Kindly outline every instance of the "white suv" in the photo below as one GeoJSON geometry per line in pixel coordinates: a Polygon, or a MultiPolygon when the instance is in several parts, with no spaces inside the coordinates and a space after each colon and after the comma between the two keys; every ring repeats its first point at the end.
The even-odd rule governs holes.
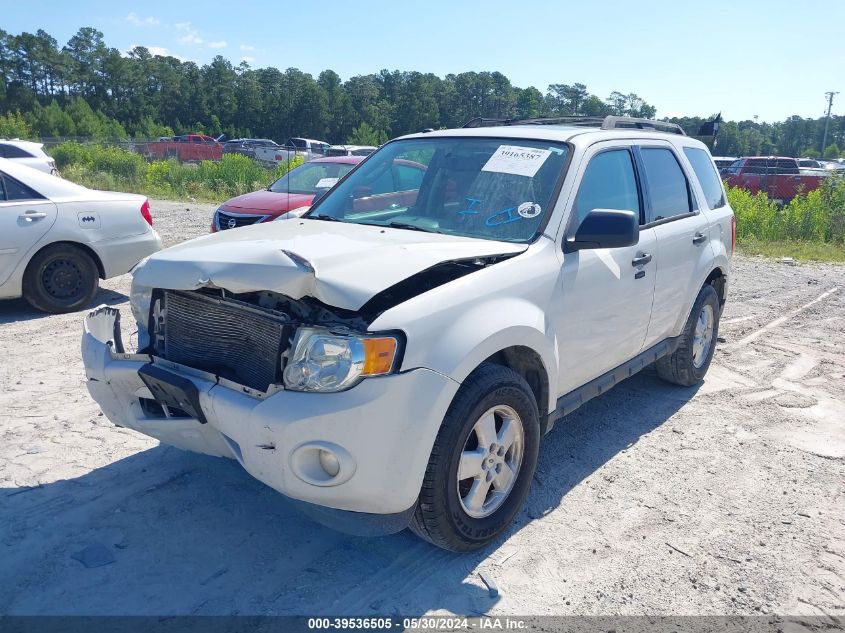
{"type": "Polygon", "coordinates": [[[673,125],[610,116],[606,119],[536,120],[411,135],[389,142],[342,179],[302,219],[253,226],[203,237],[157,253],[135,269],[130,302],[138,325],[139,351],[125,352],[120,342],[119,312],[104,306],[87,316],[82,345],[89,391],[112,421],[185,449],[236,459],[252,475],[294,500],[319,521],[356,533],[394,532],[406,527],[439,546],[460,552],[482,547],[508,527],[529,492],[541,439],[557,419],[651,363],[670,382],[689,386],[703,379],[714,352],[734,243],[734,217],[708,149],[673,125]],[[391,168],[411,163],[425,166],[423,181],[405,182],[391,168]]]}
{"type": "Polygon", "coordinates": [[[27,166],[52,175],[58,175],[58,172],[55,160],[48,155],[43,150],[43,144],[29,141],[0,139],[0,158],[6,158],[27,166]]]}

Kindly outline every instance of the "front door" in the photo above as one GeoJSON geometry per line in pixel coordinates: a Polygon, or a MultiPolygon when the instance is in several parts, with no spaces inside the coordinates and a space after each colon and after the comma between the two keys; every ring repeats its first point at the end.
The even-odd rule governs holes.
{"type": "MultiPolygon", "coordinates": [[[[564,254],[556,304],[559,308],[554,314],[559,354],[559,376],[558,395],[565,394],[636,356],[641,351],[649,325],[655,282],[653,257],[655,246],[654,229],[643,229],[637,245],[621,248],[582,250],[564,254]]],[[[611,142],[594,145],[585,156],[579,168],[579,180],[564,234],[568,237],[573,235],[588,212],[594,209],[632,210],[643,218],[642,198],[634,165],[633,148],[623,143],[611,142]]]]}
{"type": "Polygon", "coordinates": [[[22,260],[47,232],[56,220],[57,212],[56,206],[50,201],[45,199],[30,188],[0,172],[0,285],[5,283],[22,260]]]}

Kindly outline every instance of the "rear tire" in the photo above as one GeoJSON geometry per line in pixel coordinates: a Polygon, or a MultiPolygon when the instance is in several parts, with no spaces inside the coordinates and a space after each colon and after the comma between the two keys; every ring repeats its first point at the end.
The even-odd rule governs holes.
{"type": "Polygon", "coordinates": [[[439,547],[456,552],[472,551],[487,545],[510,525],[527,495],[537,463],[540,434],[538,406],[529,385],[520,375],[506,367],[485,362],[466,379],[449,408],[434,444],[415,512],[409,527],[415,534],[439,547]]]}
{"type": "Polygon", "coordinates": [[[96,263],[86,251],[71,244],[57,244],[46,248],[35,255],[29,263],[24,274],[23,283],[23,296],[30,305],[38,310],[50,313],[63,313],[72,312],[86,307],[93,299],[98,289],[99,273],[96,263]]]}
{"type": "Polygon", "coordinates": [[[673,353],[659,359],[656,363],[657,375],[665,381],[682,386],[692,386],[702,381],[712,360],[718,335],[719,318],[721,310],[718,295],[710,284],[705,284],[700,291],[693,306],[680,339],[680,344],[673,353]]]}

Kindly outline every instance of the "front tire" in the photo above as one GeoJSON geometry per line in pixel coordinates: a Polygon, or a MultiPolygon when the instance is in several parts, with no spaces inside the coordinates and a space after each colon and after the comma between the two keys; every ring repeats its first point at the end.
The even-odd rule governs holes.
{"type": "Polygon", "coordinates": [[[711,363],[715,349],[721,310],[717,293],[711,285],[705,284],[699,292],[681,336],[680,344],[673,353],[659,359],[656,363],[658,376],[668,382],[683,386],[692,386],[702,381],[711,363]]]}
{"type": "Polygon", "coordinates": [[[55,244],[37,253],[28,264],[23,280],[23,297],[35,309],[50,313],[63,313],[72,312],[86,307],[93,299],[98,289],[99,275],[97,265],[89,254],[80,248],[71,244],[55,244]]]}
{"type": "Polygon", "coordinates": [[[506,367],[485,362],[470,375],[459,390],[446,415],[434,444],[416,510],[409,527],[417,535],[442,548],[457,552],[471,551],[487,545],[508,527],[524,503],[536,467],[540,435],[538,405],[528,384],[520,375],[506,367]]]}

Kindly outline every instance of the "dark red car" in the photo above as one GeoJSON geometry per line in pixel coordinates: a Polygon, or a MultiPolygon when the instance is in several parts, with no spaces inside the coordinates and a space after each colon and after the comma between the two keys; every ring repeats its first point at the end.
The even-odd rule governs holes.
{"type": "MultiPolygon", "coordinates": [[[[213,232],[274,220],[287,212],[311,205],[316,195],[325,192],[366,157],[356,156],[341,156],[316,159],[298,166],[263,190],[235,197],[222,204],[215,213],[211,228],[213,232]]],[[[382,191],[395,192],[400,184],[410,190],[417,190],[425,172],[425,166],[412,161],[396,160],[391,171],[386,172],[375,181],[368,195],[377,195],[382,191]]]]}

